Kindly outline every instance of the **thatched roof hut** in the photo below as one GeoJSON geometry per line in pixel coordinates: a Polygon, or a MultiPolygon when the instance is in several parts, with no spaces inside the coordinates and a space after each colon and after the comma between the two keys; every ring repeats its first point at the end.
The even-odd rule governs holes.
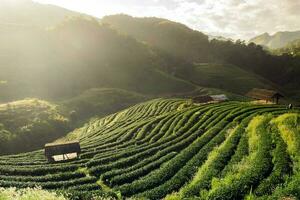
{"type": "Polygon", "coordinates": [[[48,159],[50,162],[54,161],[54,156],[63,155],[63,158],[65,158],[65,155],[69,154],[76,153],[76,157],[81,153],[81,149],[80,146],[79,141],[68,141],[70,142],[60,143],[49,143],[45,145],[45,155],[48,159]]]}
{"type": "Polygon", "coordinates": [[[270,101],[275,103],[278,104],[280,98],[285,96],[282,95],[282,94],[277,91],[273,90],[263,89],[254,88],[245,95],[247,96],[254,99],[261,100],[266,100],[266,102],[270,101]]]}

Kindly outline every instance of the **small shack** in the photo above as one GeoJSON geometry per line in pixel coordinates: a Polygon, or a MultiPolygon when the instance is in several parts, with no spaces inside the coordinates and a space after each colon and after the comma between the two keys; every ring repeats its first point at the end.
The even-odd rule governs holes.
{"type": "Polygon", "coordinates": [[[207,103],[213,101],[213,98],[211,96],[207,95],[200,95],[202,96],[197,96],[192,98],[193,103],[207,103]]]}
{"type": "Polygon", "coordinates": [[[269,102],[270,102],[278,104],[280,98],[285,97],[282,94],[277,91],[273,90],[263,89],[254,88],[245,95],[247,96],[254,99],[261,100],[265,100],[267,104],[269,102]]]}
{"type": "Polygon", "coordinates": [[[49,162],[54,162],[78,158],[81,152],[79,141],[68,141],[70,142],[60,143],[49,143],[45,145],[45,150],[44,148],[46,158],[47,158],[49,162]]]}

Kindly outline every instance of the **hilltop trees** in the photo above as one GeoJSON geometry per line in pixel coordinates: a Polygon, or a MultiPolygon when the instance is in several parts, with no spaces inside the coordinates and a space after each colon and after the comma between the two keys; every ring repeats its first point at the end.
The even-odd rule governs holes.
{"type": "Polygon", "coordinates": [[[282,85],[297,81],[295,78],[295,75],[300,73],[298,69],[300,59],[286,55],[273,55],[266,51],[260,46],[253,43],[247,44],[239,40],[235,42],[229,41],[225,41],[213,40],[210,42],[211,46],[211,52],[214,57],[222,60],[236,65],[246,70],[254,72],[266,78],[274,83],[282,85]]]}
{"type": "Polygon", "coordinates": [[[68,131],[70,126],[69,121],[66,117],[62,115],[55,105],[44,101],[33,99],[28,99],[26,100],[13,102],[9,104],[0,104],[0,155],[11,153],[15,153],[25,151],[33,150],[42,147],[44,143],[52,141],[57,138],[62,136],[68,131]]]}
{"type": "Polygon", "coordinates": [[[183,59],[190,62],[206,62],[209,56],[206,54],[209,43],[208,36],[198,31],[195,31],[182,24],[163,19],[152,17],[154,18],[136,18],[126,15],[115,15],[104,17],[101,21],[105,23],[109,24],[114,28],[132,36],[140,41],[146,42],[150,45],[158,48],[173,56],[183,59]]]}

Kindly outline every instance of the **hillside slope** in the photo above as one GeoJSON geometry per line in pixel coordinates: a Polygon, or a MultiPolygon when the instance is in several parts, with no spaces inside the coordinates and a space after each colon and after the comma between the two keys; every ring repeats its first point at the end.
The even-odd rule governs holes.
{"type": "MultiPolygon", "coordinates": [[[[123,35],[105,25],[101,25],[94,19],[80,17],[67,20],[62,23],[51,30],[33,29],[17,31],[10,34],[13,30],[7,30],[5,35],[0,36],[3,45],[0,48],[0,55],[2,55],[0,70],[0,80],[7,84],[0,84],[0,101],[6,101],[28,97],[37,97],[47,99],[65,99],[76,96],[88,89],[95,88],[119,88],[146,94],[156,94],[188,92],[194,90],[195,86],[169,74],[166,69],[170,69],[174,72],[182,70],[184,66],[188,69],[188,65],[183,65],[161,56],[160,53],[139,42],[133,38],[123,35]]],[[[188,73],[187,69],[182,73],[188,73]]]]}
{"type": "Polygon", "coordinates": [[[0,155],[32,151],[39,149],[44,146],[44,144],[66,135],[69,131],[81,126],[93,117],[103,117],[141,102],[145,101],[151,97],[140,94],[124,90],[113,88],[94,88],[83,92],[82,94],[66,100],[56,101],[55,103],[38,99],[28,99],[8,102],[10,103],[0,103],[0,155]]]}
{"type": "Polygon", "coordinates": [[[237,94],[245,95],[247,92],[253,88],[272,88],[276,87],[274,84],[258,75],[255,74],[233,65],[221,63],[199,63],[195,64],[195,68],[194,73],[190,75],[187,79],[191,80],[192,82],[205,87],[209,87],[216,88],[227,91],[237,94]]]}
{"type": "Polygon", "coordinates": [[[186,100],[174,99],[165,100],[159,99],[137,105],[115,114],[103,118],[95,119],[81,128],[69,134],[64,140],[79,139],[82,147],[81,159],[68,162],[48,164],[42,150],[28,153],[0,157],[0,187],[11,187],[24,188],[38,185],[45,189],[52,189],[63,190],[74,196],[79,197],[96,192],[100,195],[111,195],[117,197],[114,193],[119,192],[124,197],[133,197],[151,199],[160,199],[174,193],[166,199],[179,199],[200,196],[205,199],[241,199],[250,193],[253,198],[264,197],[275,198],[292,197],[299,198],[298,184],[299,180],[298,156],[299,152],[299,110],[289,111],[282,107],[271,105],[256,105],[248,103],[229,102],[216,104],[196,105],[186,100]],[[283,176],[291,176],[285,180],[283,176]]]}
{"type": "Polygon", "coordinates": [[[184,59],[191,62],[204,62],[208,59],[206,54],[207,48],[209,43],[208,36],[198,31],[193,30],[186,26],[182,24],[174,22],[164,19],[152,17],[144,18],[136,18],[126,15],[113,15],[111,16],[107,16],[101,19],[101,23],[106,23],[110,25],[114,28],[124,33],[132,36],[140,41],[146,42],[150,45],[159,48],[168,53],[176,57],[184,59]]]}

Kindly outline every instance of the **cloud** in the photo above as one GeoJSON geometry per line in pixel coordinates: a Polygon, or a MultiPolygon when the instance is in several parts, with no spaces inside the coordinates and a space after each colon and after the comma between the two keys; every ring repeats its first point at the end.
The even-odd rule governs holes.
{"type": "Polygon", "coordinates": [[[219,34],[228,37],[248,39],[258,34],[266,32],[273,33],[279,31],[296,30],[300,30],[300,1],[290,0],[283,1],[281,0],[232,0],[198,1],[185,1],[178,4],[177,10],[187,10],[187,7],[190,7],[190,11],[183,16],[182,15],[180,21],[207,33],[219,34]],[[196,20],[188,20],[193,18],[196,20]]]}
{"type": "Polygon", "coordinates": [[[258,34],[266,32],[273,33],[279,31],[287,31],[300,30],[300,1],[296,0],[207,0],[149,0],[145,1],[135,0],[112,0],[108,1],[88,0],[35,0],[41,2],[52,3],[100,17],[111,14],[124,13],[136,16],[153,16],[160,17],[183,23],[194,29],[196,29],[206,33],[228,37],[236,38],[248,39],[258,34]]]}

